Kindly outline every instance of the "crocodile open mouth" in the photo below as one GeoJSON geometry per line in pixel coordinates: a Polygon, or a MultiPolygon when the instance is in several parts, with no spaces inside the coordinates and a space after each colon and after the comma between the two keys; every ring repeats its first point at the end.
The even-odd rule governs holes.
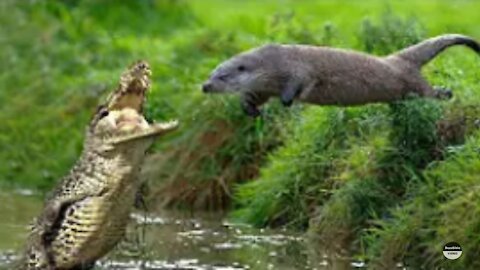
{"type": "Polygon", "coordinates": [[[144,138],[158,136],[175,129],[178,125],[177,121],[173,121],[165,123],[148,123],[143,116],[143,106],[146,100],[146,95],[151,85],[150,81],[151,71],[149,65],[144,61],[137,61],[121,76],[119,88],[109,96],[104,106],[109,115],[112,127],[115,129],[115,135],[110,140],[111,144],[116,144],[144,138]]]}

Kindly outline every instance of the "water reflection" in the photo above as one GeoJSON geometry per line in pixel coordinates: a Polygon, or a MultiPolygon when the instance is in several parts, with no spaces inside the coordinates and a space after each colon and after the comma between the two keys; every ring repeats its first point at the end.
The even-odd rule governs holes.
{"type": "Polygon", "coordinates": [[[119,266],[119,262],[131,264],[125,267],[135,267],[144,262],[143,269],[281,269],[306,269],[306,257],[302,252],[303,241],[300,236],[290,233],[266,230],[260,230],[245,226],[236,225],[224,222],[218,215],[196,213],[194,216],[179,212],[169,212],[161,211],[158,216],[152,214],[146,215],[137,212],[131,216],[135,222],[129,229],[127,239],[111,254],[110,259],[119,266]]]}

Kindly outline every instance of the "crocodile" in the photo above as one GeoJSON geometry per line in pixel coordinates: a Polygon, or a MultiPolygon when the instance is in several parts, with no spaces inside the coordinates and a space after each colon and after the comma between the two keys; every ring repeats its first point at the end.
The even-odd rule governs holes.
{"type": "Polygon", "coordinates": [[[82,152],[78,160],[70,171],[46,198],[43,210],[39,216],[33,223],[26,242],[26,247],[20,259],[13,268],[20,270],[83,270],[93,268],[96,261],[108,253],[123,237],[140,183],[138,175],[147,150],[156,138],[176,129],[178,125],[177,121],[161,123],[148,123],[143,116],[143,108],[150,85],[151,69],[146,61],[137,61],[121,75],[119,85],[96,110],[87,128],[82,152]]]}

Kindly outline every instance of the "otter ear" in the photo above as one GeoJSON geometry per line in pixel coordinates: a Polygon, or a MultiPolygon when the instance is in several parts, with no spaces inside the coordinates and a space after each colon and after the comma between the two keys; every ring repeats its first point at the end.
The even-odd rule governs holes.
{"type": "Polygon", "coordinates": [[[288,80],[281,92],[280,97],[281,101],[284,106],[289,107],[293,104],[294,98],[298,97],[302,90],[302,85],[297,80],[291,79],[289,80],[288,80]]]}

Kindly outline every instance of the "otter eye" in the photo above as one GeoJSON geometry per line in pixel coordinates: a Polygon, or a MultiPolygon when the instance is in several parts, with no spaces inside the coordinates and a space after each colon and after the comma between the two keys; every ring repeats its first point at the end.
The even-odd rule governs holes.
{"type": "Polygon", "coordinates": [[[246,67],[242,65],[241,65],[237,67],[238,71],[242,71],[241,72],[246,70],[246,67]]]}

